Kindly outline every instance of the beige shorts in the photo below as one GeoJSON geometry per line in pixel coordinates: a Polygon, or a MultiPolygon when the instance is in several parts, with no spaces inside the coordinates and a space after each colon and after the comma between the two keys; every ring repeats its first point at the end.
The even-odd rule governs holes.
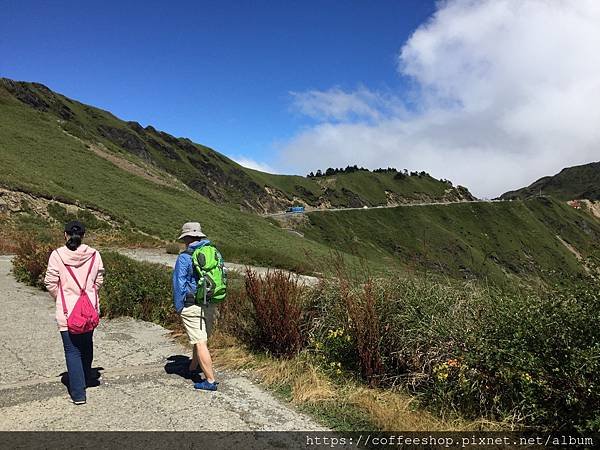
{"type": "Polygon", "coordinates": [[[183,309],[180,315],[185,329],[189,339],[190,344],[194,344],[207,341],[208,337],[211,333],[215,309],[214,305],[209,304],[205,306],[192,305],[183,309]]]}

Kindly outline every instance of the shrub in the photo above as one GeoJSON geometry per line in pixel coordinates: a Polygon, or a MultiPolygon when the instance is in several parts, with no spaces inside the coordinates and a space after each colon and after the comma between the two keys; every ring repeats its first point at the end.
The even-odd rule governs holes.
{"type": "Polygon", "coordinates": [[[300,304],[300,297],[301,291],[296,277],[289,273],[278,271],[268,272],[263,278],[248,268],[246,272],[245,286],[247,295],[254,307],[255,312],[259,346],[276,356],[291,357],[298,353],[302,346],[303,341],[301,331],[302,310],[300,304]]]}
{"type": "Polygon", "coordinates": [[[8,255],[16,254],[18,247],[17,242],[15,238],[16,233],[11,230],[7,229],[8,227],[6,223],[0,215],[0,254],[3,255],[7,254],[8,255]]]}
{"type": "Polygon", "coordinates": [[[181,252],[181,248],[179,244],[175,242],[171,242],[166,245],[166,253],[168,254],[172,254],[177,255],[181,252]]]}
{"type": "Polygon", "coordinates": [[[260,340],[257,325],[256,315],[254,307],[247,294],[244,285],[239,286],[235,283],[232,283],[231,274],[228,274],[228,290],[226,300],[219,307],[219,317],[216,325],[220,331],[236,338],[241,342],[260,347],[260,345],[256,345],[260,340]]]}
{"type": "Polygon", "coordinates": [[[34,236],[30,235],[24,235],[17,238],[16,256],[13,260],[13,272],[17,280],[45,290],[44,279],[49,257],[55,247],[49,244],[41,243],[36,240],[34,236]]]}
{"type": "Polygon", "coordinates": [[[375,310],[376,300],[374,293],[373,281],[369,279],[363,284],[362,289],[351,290],[347,279],[342,278],[340,284],[340,294],[347,309],[350,321],[350,330],[354,336],[361,376],[373,387],[379,384],[379,379],[383,373],[383,367],[380,349],[380,332],[379,328],[380,322],[375,310]]]}
{"type": "Polygon", "coordinates": [[[510,416],[528,424],[558,429],[598,430],[600,395],[598,388],[600,380],[600,334],[597,324],[597,312],[600,307],[600,292],[597,285],[587,284],[542,294],[528,292],[511,295],[492,294],[488,297],[496,300],[482,312],[476,334],[466,347],[462,357],[470,387],[454,379],[445,390],[452,399],[461,401],[471,415],[490,414],[497,417],[510,416]],[[472,404],[478,408],[470,410],[472,404]]]}
{"type": "Polygon", "coordinates": [[[136,261],[114,252],[103,252],[102,256],[105,267],[105,281],[100,293],[101,304],[103,316],[109,318],[123,316],[127,316],[156,323],[165,326],[173,326],[180,323],[172,305],[172,292],[170,271],[162,265],[136,261]]]}

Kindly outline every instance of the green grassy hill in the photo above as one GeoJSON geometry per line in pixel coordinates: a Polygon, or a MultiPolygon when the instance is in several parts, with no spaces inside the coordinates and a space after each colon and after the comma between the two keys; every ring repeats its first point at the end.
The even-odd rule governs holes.
{"type": "MultiPolygon", "coordinates": [[[[30,205],[21,205],[13,215],[21,229],[58,222],[65,218],[64,206],[77,205],[111,221],[124,233],[133,230],[172,240],[182,222],[198,219],[223,251],[228,260],[290,268],[305,272],[326,270],[334,248],[356,264],[358,255],[375,270],[400,267],[435,272],[457,278],[486,278],[500,283],[517,277],[550,279],[556,271],[567,275],[585,274],[587,265],[597,261],[600,224],[595,219],[554,200],[405,207],[371,210],[309,213],[299,226],[306,237],[291,234],[272,222],[248,211],[278,210],[294,202],[323,207],[378,205],[471,198],[467,191],[423,174],[410,176],[390,171],[378,173],[360,171],[313,178],[268,174],[241,167],[218,152],[133,122],[123,122],[109,113],[63,97],[38,84],[0,80],[0,186],[14,193],[27,192],[46,200],[42,212],[30,205]]],[[[0,219],[6,219],[5,196],[0,188],[0,219]]]]}
{"type": "Polygon", "coordinates": [[[409,270],[435,272],[455,278],[479,278],[501,283],[518,278],[533,278],[551,280],[586,273],[583,261],[591,265],[600,262],[600,223],[591,216],[554,200],[542,198],[526,201],[429,206],[403,207],[362,211],[317,212],[308,214],[309,222],[301,229],[307,237],[349,253],[393,266],[399,263],[409,270]]]}
{"type": "MultiPolygon", "coordinates": [[[[94,152],[90,145],[64,131],[65,124],[60,122],[53,113],[25,106],[5,90],[0,88],[0,184],[13,191],[23,191],[52,200],[58,200],[108,214],[113,220],[122,225],[123,230],[133,228],[164,239],[174,239],[182,222],[199,219],[209,236],[219,244],[228,260],[293,268],[303,271],[310,270],[312,265],[306,263],[308,254],[318,260],[324,260],[330,253],[326,246],[288,233],[255,214],[241,212],[233,207],[217,204],[158,171],[141,175],[120,167],[127,159],[116,160],[117,164],[94,152]]],[[[20,213],[17,218],[26,224],[33,219],[25,213],[20,213]]],[[[68,105],[71,111],[79,111],[84,106],[74,103],[68,105]]],[[[104,113],[106,120],[110,119],[109,113],[104,113]]],[[[49,208],[51,214],[59,208],[49,208]]]]}
{"type": "Polygon", "coordinates": [[[544,177],[531,184],[530,186],[503,194],[501,198],[505,199],[530,198],[541,195],[549,195],[562,200],[586,199],[596,201],[600,200],[600,162],[593,163],[566,168],[557,174],[553,176],[544,177]]]}
{"type": "Polygon", "coordinates": [[[98,153],[104,153],[122,158],[150,172],[157,170],[169,174],[188,187],[215,202],[257,212],[277,212],[295,203],[314,207],[325,206],[345,207],[366,205],[370,206],[421,200],[431,201],[470,198],[470,194],[463,188],[459,189],[428,176],[395,177],[394,174],[364,172],[319,178],[269,174],[245,168],[216,151],[183,138],[176,138],[151,126],[143,127],[138,122],[124,122],[108,112],[78,102],[56,93],[41,84],[20,82],[2,78],[0,82],[0,95],[3,100],[0,112],[4,118],[10,112],[8,108],[41,113],[44,118],[69,135],[80,140],[98,153]]]}

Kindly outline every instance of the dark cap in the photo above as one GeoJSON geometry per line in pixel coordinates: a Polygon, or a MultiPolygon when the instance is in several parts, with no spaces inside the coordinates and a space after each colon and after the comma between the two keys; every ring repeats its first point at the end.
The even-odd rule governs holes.
{"type": "Polygon", "coordinates": [[[75,234],[82,235],[85,233],[85,227],[82,222],[76,221],[70,221],[65,225],[65,229],[64,231],[69,235],[75,234]]]}

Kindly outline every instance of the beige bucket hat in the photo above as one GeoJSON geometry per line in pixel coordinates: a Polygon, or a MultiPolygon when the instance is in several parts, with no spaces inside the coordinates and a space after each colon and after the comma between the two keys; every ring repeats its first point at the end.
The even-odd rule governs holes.
{"type": "Polygon", "coordinates": [[[182,225],[181,234],[178,239],[180,240],[186,236],[202,238],[208,237],[202,232],[200,223],[196,222],[188,222],[182,225]]]}

